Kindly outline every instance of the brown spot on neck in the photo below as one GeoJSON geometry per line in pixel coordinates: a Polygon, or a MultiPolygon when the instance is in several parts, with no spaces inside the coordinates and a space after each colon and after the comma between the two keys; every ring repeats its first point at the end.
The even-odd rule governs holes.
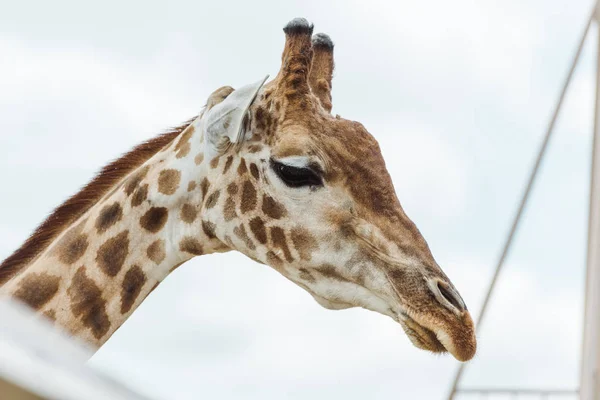
{"type": "Polygon", "coordinates": [[[247,168],[246,163],[244,158],[240,158],[240,163],[238,167],[237,172],[239,176],[243,176],[247,171],[247,168]]]}
{"type": "Polygon", "coordinates": [[[136,207],[140,205],[147,199],[149,186],[148,184],[144,184],[137,188],[134,193],[131,199],[131,205],[132,207],[136,207]]]}
{"type": "Polygon", "coordinates": [[[116,276],[121,269],[129,252],[129,231],[125,230],[119,234],[109,239],[103,244],[100,247],[97,252],[96,261],[101,270],[107,275],[111,277],[116,276]]]}
{"type": "Polygon", "coordinates": [[[201,181],[200,187],[201,187],[202,195],[202,199],[204,202],[204,198],[207,196],[210,185],[210,184],[207,178],[206,177],[201,181]]]}
{"type": "Polygon", "coordinates": [[[103,207],[96,221],[95,226],[98,233],[103,233],[121,219],[123,214],[122,209],[119,203],[117,202],[103,207]]]}
{"type": "Polygon", "coordinates": [[[189,203],[185,203],[182,207],[180,213],[180,217],[182,221],[189,224],[195,221],[196,218],[198,214],[198,210],[196,206],[189,203]]]}
{"type": "Polygon", "coordinates": [[[191,146],[189,142],[194,132],[194,128],[193,125],[189,125],[184,131],[181,136],[174,148],[174,150],[176,153],[176,158],[180,158],[184,157],[190,152],[191,146]]]}
{"type": "Polygon", "coordinates": [[[229,156],[226,161],[225,164],[223,171],[223,174],[226,174],[230,168],[232,164],[233,160],[233,156],[229,156]]]}
{"type": "Polygon", "coordinates": [[[71,310],[74,316],[78,317],[85,327],[91,330],[94,337],[99,340],[107,333],[110,327],[110,322],[106,310],[106,300],[104,300],[100,289],[93,280],[86,275],[86,269],[83,265],[77,271],[73,277],[70,287],[66,290],[71,300],[71,310]]]}
{"type": "Polygon", "coordinates": [[[58,291],[60,282],[60,278],[44,272],[37,274],[30,273],[24,277],[13,296],[18,300],[23,302],[33,309],[38,310],[52,299],[58,291]]]}
{"type": "Polygon", "coordinates": [[[216,205],[220,195],[220,191],[218,190],[217,190],[207,197],[205,204],[206,209],[208,209],[212,208],[216,205]]]}
{"type": "Polygon", "coordinates": [[[198,240],[190,236],[186,236],[181,240],[180,245],[180,249],[181,251],[195,255],[203,255],[203,250],[202,246],[198,240]]]}
{"type": "Polygon", "coordinates": [[[147,257],[158,265],[166,258],[165,244],[164,240],[158,239],[149,246],[147,250],[147,257]]]}
{"type": "Polygon", "coordinates": [[[217,226],[213,223],[209,221],[204,221],[203,219],[202,223],[202,227],[203,231],[209,239],[213,239],[216,238],[215,230],[217,226]]]}
{"type": "Polygon", "coordinates": [[[234,181],[227,186],[227,192],[229,195],[233,195],[237,194],[238,190],[238,187],[236,183],[234,181]]]}
{"type": "Polygon", "coordinates": [[[129,177],[125,183],[124,188],[125,192],[128,196],[132,194],[135,189],[136,189],[147,174],[150,166],[146,165],[134,173],[129,177]]]}
{"type": "Polygon", "coordinates": [[[225,202],[223,209],[223,216],[225,221],[227,222],[232,220],[236,218],[237,217],[236,206],[234,199],[230,196],[229,196],[225,202]]]}
{"type": "Polygon", "coordinates": [[[89,245],[87,234],[80,233],[83,224],[81,224],[68,231],[57,245],[57,251],[59,260],[63,263],[69,265],[73,264],[83,256],[89,245]]]}
{"type": "Polygon", "coordinates": [[[167,221],[168,217],[168,212],[167,208],[163,207],[152,207],[141,217],[140,221],[140,225],[146,230],[150,232],[155,233],[161,230],[165,225],[167,221]]]}
{"type": "Polygon", "coordinates": [[[173,169],[165,169],[160,172],[158,180],[158,189],[160,193],[167,195],[171,195],[175,193],[179,186],[181,178],[181,172],[177,170],[173,169]]]}
{"type": "Polygon", "coordinates": [[[120,310],[122,315],[129,312],[134,304],[140,293],[142,288],[148,279],[145,274],[139,266],[135,265],[126,272],[121,289],[121,306],[120,310]]]}

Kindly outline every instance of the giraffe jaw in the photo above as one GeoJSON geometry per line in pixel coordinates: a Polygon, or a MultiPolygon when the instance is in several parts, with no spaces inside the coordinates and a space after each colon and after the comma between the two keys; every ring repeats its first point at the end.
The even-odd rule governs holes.
{"type": "Polygon", "coordinates": [[[437,353],[444,353],[449,352],[436,335],[435,332],[419,324],[405,312],[400,312],[398,320],[406,334],[415,347],[437,353]]]}

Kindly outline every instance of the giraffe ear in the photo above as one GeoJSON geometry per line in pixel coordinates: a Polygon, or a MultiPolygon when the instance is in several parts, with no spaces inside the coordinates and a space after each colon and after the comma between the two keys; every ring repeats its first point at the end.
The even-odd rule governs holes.
{"type": "Polygon", "coordinates": [[[248,122],[249,109],[256,98],[261,88],[268,77],[268,76],[252,84],[247,85],[233,91],[221,102],[206,111],[201,120],[206,140],[206,157],[211,158],[222,153],[228,149],[231,144],[241,143],[244,139],[248,129],[248,122]]]}

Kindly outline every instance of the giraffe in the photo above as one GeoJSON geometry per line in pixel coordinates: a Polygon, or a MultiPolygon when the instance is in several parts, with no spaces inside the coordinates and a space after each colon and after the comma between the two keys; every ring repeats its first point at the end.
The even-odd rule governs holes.
{"type": "Polygon", "coordinates": [[[461,296],[434,259],[424,238],[402,209],[376,140],[361,124],[332,114],[333,43],[327,34],[313,34],[313,25],[299,17],[286,24],[281,67],[276,77],[266,84],[266,78],[240,88],[222,87],[211,94],[199,115],[181,126],[144,143],[105,167],[87,186],[56,209],[19,249],[0,265],[0,295],[20,300],[71,335],[99,349],[167,275],[190,259],[205,254],[237,250],[257,262],[268,265],[312,295],[321,306],[335,310],[358,306],[388,316],[399,323],[415,347],[439,353],[448,352],[461,362],[471,359],[477,350],[474,324],[461,296]]]}

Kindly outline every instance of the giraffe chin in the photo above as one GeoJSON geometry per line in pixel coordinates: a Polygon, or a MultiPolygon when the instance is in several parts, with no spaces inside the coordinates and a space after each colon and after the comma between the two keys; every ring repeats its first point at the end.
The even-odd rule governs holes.
{"type": "Polygon", "coordinates": [[[401,313],[401,317],[399,321],[404,331],[415,347],[436,353],[446,353],[448,351],[433,331],[419,324],[413,319],[405,313],[401,313]]]}

